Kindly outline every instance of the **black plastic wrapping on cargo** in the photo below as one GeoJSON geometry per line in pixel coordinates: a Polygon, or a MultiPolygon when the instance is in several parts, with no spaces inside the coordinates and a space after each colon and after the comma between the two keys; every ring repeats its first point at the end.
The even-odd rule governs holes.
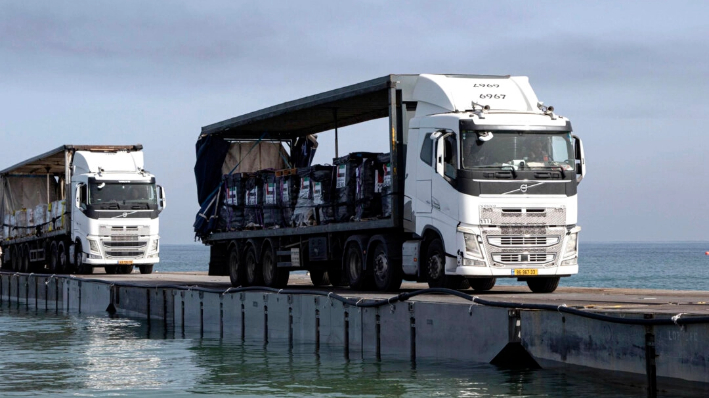
{"type": "Polygon", "coordinates": [[[375,175],[376,181],[375,191],[380,195],[381,205],[381,217],[386,218],[391,217],[392,205],[393,182],[392,179],[391,158],[390,153],[385,153],[377,155],[377,167],[375,175]]]}
{"type": "Polygon", "coordinates": [[[310,167],[297,168],[297,174],[290,177],[295,177],[299,185],[297,198],[292,217],[292,225],[296,227],[315,225],[316,221],[314,207],[313,207],[311,179],[310,174],[310,167]]]}
{"type": "Polygon", "coordinates": [[[335,166],[335,192],[333,196],[335,222],[342,222],[350,221],[355,217],[356,185],[356,181],[357,167],[361,164],[364,159],[375,159],[378,154],[365,152],[355,152],[342,157],[333,159],[333,163],[335,166]]]}
{"type": "Polygon", "coordinates": [[[244,228],[256,228],[263,227],[263,184],[259,174],[257,173],[244,173],[242,177],[244,188],[244,228]]]}
{"type": "Polygon", "coordinates": [[[241,230],[244,225],[244,192],[241,173],[233,173],[232,175],[223,175],[223,185],[220,202],[218,225],[218,229],[224,231],[230,231],[241,230]]]}
{"type": "Polygon", "coordinates": [[[356,176],[355,216],[355,220],[359,221],[365,219],[377,217],[381,211],[380,195],[375,192],[375,173],[377,162],[375,159],[363,159],[362,163],[357,167],[356,176]]]}
{"type": "Polygon", "coordinates": [[[315,208],[315,212],[317,219],[317,223],[321,225],[334,222],[334,210],[333,201],[334,185],[333,180],[334,166],[315,165],[311,167],[311,179],[313,204],[315,208]]]}
{"type": "Polygon", "coordinates": [[[283,225],[287,227],[293,226],[293,215],[298,199],[298,195],[300,183],[300,179],[297,175],[291,174],[293,175],[281,175],[276,177],[278,201],[281,210],[283,225]]]}
{"type": "Polygon", "coordinates": [[[260,172],[263,185],[263,225],[268,228],[273,227],[283,227],[283,216],[280,201],[280,196],[278,193],[279,185],[276,178],[275,171],[271,170],[263,170],[260,172]]]}

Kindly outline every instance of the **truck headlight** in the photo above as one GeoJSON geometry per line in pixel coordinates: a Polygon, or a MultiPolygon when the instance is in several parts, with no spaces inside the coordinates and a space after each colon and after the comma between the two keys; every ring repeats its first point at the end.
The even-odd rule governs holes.
{"type": "Polygon", "coordinates": [[[97,241],[96,240],[88,239],[89,245],[90,247],[90,251],[95,252],[100,252],[99,246],[97,241]]]}
{"type": "Polygon", "coordinates": [[[473,234],[463,233],[465,244],[466,254],[473,257],[478,257],[478,258],[482,257],[481,251],[477,241],[477,236],[473,234]]]}
{"type": "Polygon", "coordinates": [[[578,233],[573,233],[569,235],[569,236],[566,243],[564,258],[569,257],[575,255],[577,251],[578,245],[578,233]]]}
{"type": "Polygon", "coordinates": [[[153,252],[158,251],[159,245],[159,239],[155,239],[152,243],[149,251],[153,252]]]}

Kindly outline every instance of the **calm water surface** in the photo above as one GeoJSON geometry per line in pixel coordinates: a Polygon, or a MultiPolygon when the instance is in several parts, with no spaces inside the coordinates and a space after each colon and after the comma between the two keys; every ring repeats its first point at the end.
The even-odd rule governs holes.
{"type": "MultiPolygon", "coordinates": [[[[1,302],[0,308],[0,396],[195,396],[200,395],[318,397],[430,396],[451,397],[568,397],[579,398],[605,396],[624,397],[644,396],[640,387],[611,384],[600,379],[544,370],[501,370],[491,365],[456,362],[411,362],[406,359],[388,358],[380,362],[354,358],[346,359],[341,350],[329,351],[326,346],[316,353],[313,346],[301,345],[292,349],[276,343],[262,344],[244,343],[238,339],[207,335],[184,336],[143,320],[57,313],[1,302]]],[[[706,243],[622,244],[586,244],[581,247],[581,275],[563,280],[562,286],[631,287],[694,290],[709,290],[709,256],[703,256],[709,247],[706,243]]],[[[208,252],[200,245],[162,246],[162,263],[155,268],[157,272],[207,270],[208,252]]]]}

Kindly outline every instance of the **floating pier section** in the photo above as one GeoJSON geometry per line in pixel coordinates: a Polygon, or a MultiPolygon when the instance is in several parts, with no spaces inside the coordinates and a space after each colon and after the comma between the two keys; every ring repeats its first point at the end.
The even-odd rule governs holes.
{"type": "Polygon", "coordinates": [[[592,372],[604,380],[636,385],[652,396],[660,391],[709,392],[709,294],[702,292],[575,288],[560,288],[555,294],[534,294],[517,287],[498,287],[489,292],[466,291],[458,294],[414,293],[427,287],[421,284],[405,284],[402,295],[313,288],[303,276],[293,275],[290,288],[281,290],[229,289],[228,278],[195,273],[70,276],[27,274],[0,272],[0,302],[41,310],[97,315],[114,314],[141,318],[187,336],[219,333],[223,338],[257,342],[287,342],[292,345],[311,344],[317,349],[323,345],[342,350],[344,356],[379,359],[394,358],[453,360],[492,363],[502,367],[558,369],[569,372],[592,372]]]}

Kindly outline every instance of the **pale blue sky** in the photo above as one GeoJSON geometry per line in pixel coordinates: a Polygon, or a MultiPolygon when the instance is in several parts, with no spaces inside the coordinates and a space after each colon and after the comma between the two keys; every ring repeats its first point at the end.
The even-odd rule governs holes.
{"type": "MultiPolygon", "coordinates": [[[[425,1],[308,2],[168,1],[160,2],[126,1],[23,2],[0,1],[0,169],[66,143],[144,144],[147,167],[167,190],[170,207],[161,216],[161,234],[164,243],[192,242],[192,223],[198,207],[193,172],[194,144],[202,126],[282,102],[393,73],[451,73],[527,75],[541,100],[556,107],[556,112],[571,119],[575,132],[584,139],[589,173],[579,188],[579,221],[584,241],[707,240],[709,182],[705,165],[709,148],[709,23],[709,2],[465,2],[425,1]]],[[[342,131],[340,151],[386,149],[385,124],[376,122],[342,131]]],[[[317,160],[324,163],[332,156],[331,135],[322,134],[323,152],[317,160]]]]}

